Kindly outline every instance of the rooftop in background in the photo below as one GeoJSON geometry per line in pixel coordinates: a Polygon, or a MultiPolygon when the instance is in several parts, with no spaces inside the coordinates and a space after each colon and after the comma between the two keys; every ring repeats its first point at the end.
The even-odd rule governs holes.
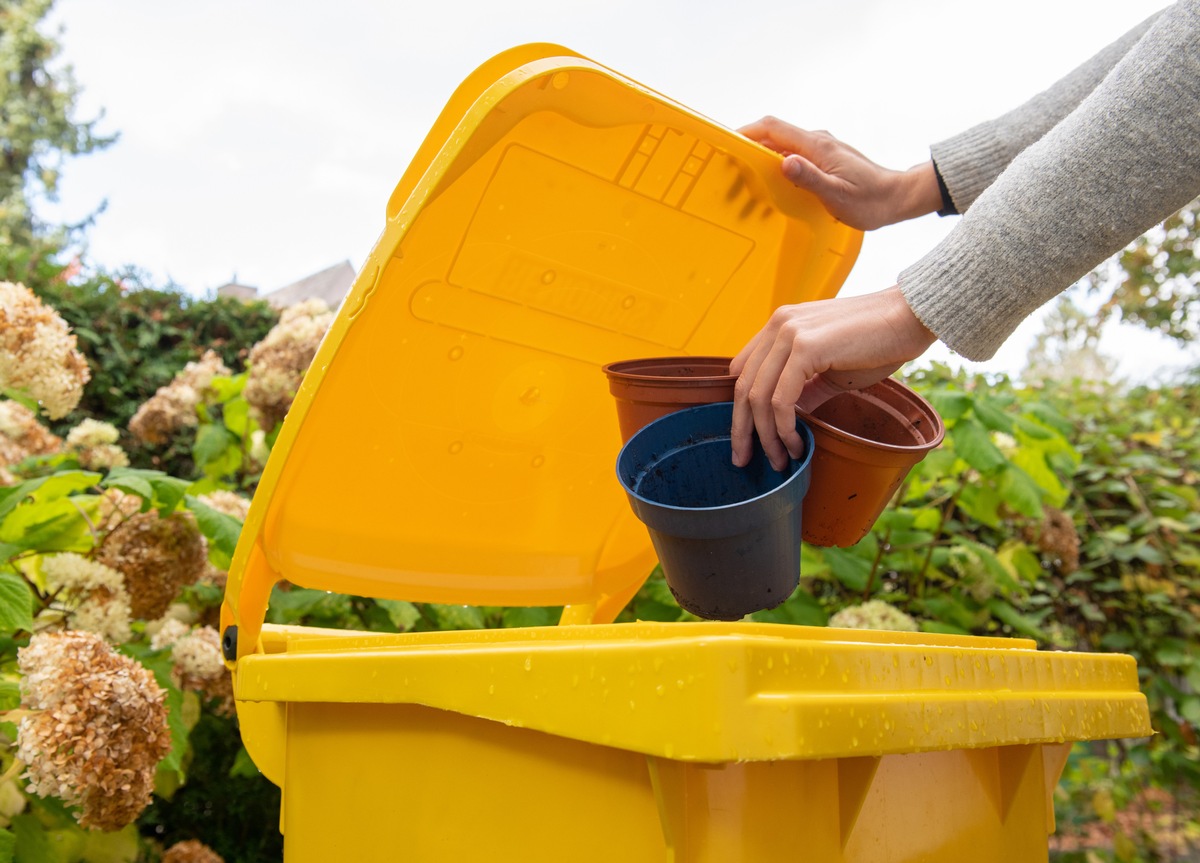
{"type": "Polygon", "coordinates": [[[309,299],[318,298],[324,300],[331,309],[337,309],[353,284],[356,274],[349,261],[343,261],[292,283],[261,295],[255,287],[238,284],[235,276],[233,280],[217,289],[217,296],[228,296],[247,301],[254,299],[263,299],[277,308],[284,308],[309,299]]]}

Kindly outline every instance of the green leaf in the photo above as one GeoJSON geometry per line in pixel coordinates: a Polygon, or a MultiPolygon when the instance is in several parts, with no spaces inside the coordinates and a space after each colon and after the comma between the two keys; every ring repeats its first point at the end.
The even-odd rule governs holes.
{"type": "Polygon", "coordinates": [[[504,628],[552,626],[556,625],[561,616],[561,607],[512,607],[503,609],[501,616],[504,628]]]}
{"type": "Polygon", "coordinates": [[[751,619],[757,622],[779,623],[783,624],[809,626],[823,626],[827,624],[829,616],[817,599],[802,588],[798,588],[783,604],[772,609],[755,612],[751,615],[751,619]]]}
{"type": "Polygon", "coordinates": [[[260,772],[244,746],[242,746],[235,756],[234,761],[229,773],[230,777],[253,779],[259,776],[260,772]]]}
{"type": "Polygon", "coordinates": [[[1011,627],[1018,633],[1034,639],[1043,640],[1047,637],[1036,620],[1029,616],[1021,613],[1009,603],[1001,599],[993,598],[988,604],[988,608],[997,619],[1011,627]]]}
{"type": "Polygon", "coordinates": [[[185,499],[187,507],[195,516],[199,529],[214,547],[227,557],[232,558],[239,539],[243,523],[236,518],[213,508],[196,497],[186,495],[185,499]]]}
{"type": "Polygon", "coordinates": [[[1048,503],[1053,506],[1060,507],[1064,505],[1068,496],[1068,490],[1056,473],[1050,469],[1042,453],[1028,448],[1019,448],[1013,453],[1012,464],[1021,470],[1044,494],[1048,503]]]}
{"type": "Polygon", "coordinates": [[[960,391],[941,389],[929,393],[927,398],[944,420],[949,421],[957,420],[966,414],[973,404],[973,398],[968,394],[960,391]]]}
{"type": "Polygon", "coordinates": [[[1038,485],[1021,469],[1009,464],[1004,467],[997,484],[997,490],[1004,503],[1013,510],[1030,518],[1041,518],[1043,512],[1038,485]]]}
{"type": "Polygon", "coordinates": [[[861,592],[865,589],[869,580],[872,565],[870,561],[856,555],[851,551],[833,547],[824,549],[824,558],[835,578],[850,590],[861,592]]]}
{"type": "Polygon", "coordinates": [[[964,605],[960,598],[950,594],[927,597],[920,602],[925,617],[933,619],[924,621],[921,628],[925,629],[935,621],[954,626],[959,633],[970,632],[978,623],[979,614],[964,605]]]}
{"type": "Polygon", "coordinates": [[[159,510],[160,514],[165,515],[175,510],[186,494],[190,484],[187,480],[172,477],[161,471],[130,468],[112,468],[101,484],[105,487],[114,487],[142,497],[159,510]]]}
{"type": "Polygon", "coordinates": [[[235,443],[232,436],[224,426],[210,423],[199,426],[192,449],[193,459],[197,467],[203,467],[224,455],[226,448],[235,443]]]}
{"type": "Polygon", "coordinates": [[[268,622],[287,624],[297,623],[320,607],[328,595],[323,591],[295,587],[285,590],[279,585],[274,585],[269,602],[268,622]]]}
{"type": "Polygon", "coordinates": [[[57,472],[48,476],[27,480],[14,486],[0,488],[0,523],[21,504],[28,502],[44,503],[50,500],[67,497],[73,493],[94,487],[100,479],[100,474],[75,470],[57,472]]]}
{"type": "Polygon", "coordinates": [[[47,831],[35,814],[21,814],[13,817],[10,826],[14,836],[13,855],[12,859],[18,863],[45,863],[58,860],[57,849],[54,848],[47,831]]]}
{"type": "Polygon", "coordinates": [[[5,633],[17,631],[31,632],[33,627],[34,596],[31,588],[24,578],[12,572],[0,571],[0,631],[5,633]]]}
{"type": "Polygon", "coordinates": [[[1010,540],[1005,542],[997,553],[997,557],[1003,566],[1021,580],[1033,584],[1043,573],[1042,565],[1038,557],[1026,543],[1015,540],[1010,540]]]}
{"type": "Polygon", "coordinates": [[[950,433],[956,453],[973,468],[986,475],[996,471],[1006,464],[1005,457],[990,439],[987,429],[980,423],[972,418],[965,418],[956,423],[950,433]]]}
{"type": "Polygon", "coordinates": [[[143,511],[147,510],[152,504],[154,496],[153,488],[147,479],[137,475],[121,476],[114,476],[115,468],[104,480],[101,485],[107,488],[114,488],[129,494],[140,497],[144,500],[143,511]]]}
{"type": "Polygon", "coordinates": [[[226,427],[231,432],[239,438],[244,439],[251,433],[251,423],[248,402],[241,398],[237,398],[227,403],[224,408],[223,415],[223,421],[226,427]]]}
{"type": "Polygon", "coordinates": [[[377,599],[376,604],[386,611],[388,617],[398,631],[407,631],[412,629],[421,618],[420,612],[411,602],[400,600],[377,599]]]}
{"type": "Polygon", "coordinates": [[[922,620],[920,623],[920,631],[933,633],[955,635],[970,635],[969,630],[950,624],[934,620],[922,620]]]}
{"type": "Polygon", "coordinates": [[[240,396],[245,386],[248,377],[246,373],[233,376],[222,376],[214,377],[210,383],[210,387],[213,392],[217,402],[226,403],[224,409],[228,412],[230,402],[240,396]]]}
{"type": "Polygon", "coordinates": [[[438,624],[440,630],[484,629],[486,625],[483,615],[479,608],[474,606],[459,605],[427,604],[426,608],[431,612],[438,624]]]}
{"type": "Polygon", "coordinates": [[[13,709],[19,706],[21,699],[20,686],[18,682],[14,680],[0,679],[0,711],[5,711],[13,709]]]}
{"type": "Polygon", "coordinates": [[[136,660],[151,672],[166,695],[165,702],[168,709],[168,726],[171,736],[171,750],[158,765],[159,769],[182,774],[184,754],[187,750],[190,729],[185,717],[183,694],[171,679],[174,664],[170,650],[154,651],[145,645],[131,644],[118,646],[120,652],[136,660]]]}
{"type": "Polygon", "coordinates": [[[994,401],[985,397],[977,396],[974,403],[974,414],[984,426],[991,430],[1011,434],[1014,427],[1014,419],[994,401]]]}
{"type": "Polygon", "coordinates": [[[1025,411],[1044,425],[1056,430],[1063,436],[1068,438],[1075,433],[1075,427],[1052,406],[1044,402],[1031,402],[1025,406],[1025,411]]]}
{"type": "Polygon", "coordinates": [[[119,831],[109,832],[94,830],[83,831],[83,838],[80,858],[88,863],[135,863],[139,853],[139,836],[136,825],[129,825],[119,831]]]}
{"type": "Polygon", "coordinates": [[[992,527],[999,527],[1001,520],[999,514],[999,509],[1002,499],[996,488],[990,484],[969,484],[962,487],[958,502],[959,507],[971,518],[980,523],[992,527]]]}
{"type": "Polygon", "coordinates": [[[6,829],[0,828],[0,863],[13,863],[14,855],[16,844],[16,835],[6,829]]]}
{"type": "Polygon", "coordinates": [[[1177,638],[1168,638],[1163,640],[1155,651],[1155,658],[1161,665],[1169,667],[1180,667],[1188,664],[1190,658],[1187,643],[1177,638]]]}

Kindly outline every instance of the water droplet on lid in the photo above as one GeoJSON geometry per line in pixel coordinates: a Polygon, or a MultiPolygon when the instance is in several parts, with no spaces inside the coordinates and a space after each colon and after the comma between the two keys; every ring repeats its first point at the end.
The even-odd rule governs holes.
{"type": "Polygon", "coordinates": [[[463,443],[460,441],[454,441],[448,446],[448,451],[451,455],[455,455],[461,452],[463,448],[463,443]]]}
{"type": "Polygon", "coordinates": [[[450,361],[457,361],[463,356],[464,352],[463,348],[460,346],[455,346],[449,350],[447,356],[450,361]]]}

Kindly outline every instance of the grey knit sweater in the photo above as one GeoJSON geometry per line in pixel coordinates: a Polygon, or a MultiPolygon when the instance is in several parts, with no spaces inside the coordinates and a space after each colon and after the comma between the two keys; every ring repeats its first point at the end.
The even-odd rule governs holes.
{"type": "Polygon", "coordinates": [[[1115,42],[1050,88],[1013,111],[932,147],[933,158],[962,219],[941,243],[898,277],[901,290],[917,317],[949,347],[972,361],[990,358],[1023,319],[1118,250],[1200,195],[1200,0],[1180,0],[1115,42]]]}

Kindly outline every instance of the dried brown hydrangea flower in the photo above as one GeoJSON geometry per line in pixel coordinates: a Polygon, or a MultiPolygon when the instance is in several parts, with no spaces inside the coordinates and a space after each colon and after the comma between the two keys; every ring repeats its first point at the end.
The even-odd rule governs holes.
{"type": "Polygon", "coordinates": [[[1071,517],[1057,508],[1046,506],[1043,521],[1039,527],[1026,529],[1024,535],[1027,541],[1035,542],[1042,553],[1055,563],[1061,573],[1068,574],[1078,569],[1080,552],[1080,540],[1071,517]]]}
{"type": "Polygon", "coordinates": [[[63,441],[39,422],[33,411],[16,401],[4,399],[0,401],[0,471],[9,466],[14,465],[31,455],[44,455],[59,452],[63,441]]]}
{"type": "Polygon", "coordinates": [[[77,818],[81,826],[113,831],[132,823],[150,802],[156,766],[171,749],[164,693],[150,672],[133,659],[114,652],[97,634],[72,631],[35,634],[27,647],[18,651],[23,706],[31,712],[19,721],[16,757],[25,764],[29,789],[41,797],[53,796],[81,808],[77,818]]]}
{"type": "Polygon", "coordinates": [[[223,858],[210,848],[197,840],[187,840],[174,844],[164,854],[160,863],[224,863],[223,858]]]}
{"type": "Polygon", "coordinates": [[[251,350],[248,361],[249,369],[243,396],[252,408],[255,418],[264,429],[269,430],[284,418],[323,337],[334,319],[334,314],[323,300],[311,299],[289,307],[282,312],[279,322],[251,350]]]}
{"type": "Polygon", "coordinates": [[[129,423],[129,431],[142,442],[155,445],[163,445],[184,426],[195,426],[198,422],[196,407],[211,391],[213,377],[228,376],[232,373],[213,350],[207,350],[199,361],[189,362],[170,383],[158,389],[154,396],[141,405],[129,423]]]}
{"type": "Polygon", "coordinates": [[[54,309],[46,305],[24,285],[0,281],[0,390],[10,389],[26,393],[39,402],[51,418],[57,419],[70,412],[78,403],[90,374],[85,358],[77,349],[75,337],[67,324],[54,309]]]}
{"type": "Polygon", "coordinates": [[[99,497],[96,503],[93,527],[96,531],[110,531],[118,525],[140,511],[143,503],[143,498],[137,495],[127,493],[116,488],[107,488],[99,497]]]}
{"type": "Polygon", "coordinates": [[[123,573],[130,598],[132,615],[136,619],[153,620],[162,616],[185,585],[192,584],[205,572],[207,561],[207,545],[190,514],[177,512],[161,518],[155,510],[133,515],[108,533],[98,550],[96,560],[123,573]]]}

